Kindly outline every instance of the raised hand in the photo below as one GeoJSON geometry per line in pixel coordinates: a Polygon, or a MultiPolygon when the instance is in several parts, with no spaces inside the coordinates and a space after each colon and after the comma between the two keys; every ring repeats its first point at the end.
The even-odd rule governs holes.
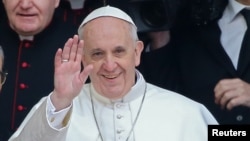
{"type": "Polygon", "coordinates": [[[54,85],[54,90],[52,95],[51,96],[51,100],[57,111],[67,107],[71,104],[72,100],[78,95],[87,79],[89,74],[93,67],[92,65],[89,65],[85,67],[83,71],[81,71],[81,64],[83,53],[83,47],[84,41],[79,39],[78,35],[76,35],[72,38],[69,38],[65,45],[63,49],[58,49],[55,56],[55,64],[54,85]]]}

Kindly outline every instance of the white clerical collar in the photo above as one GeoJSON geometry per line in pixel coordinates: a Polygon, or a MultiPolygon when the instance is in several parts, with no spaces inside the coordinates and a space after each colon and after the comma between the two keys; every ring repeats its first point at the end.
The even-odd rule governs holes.
{"type": "Polygon", "coordinates": [[[85,0],[68,0],[71,6],[71,8],[75,10],[76,9],[80,9],[84,8],[84,6],[85,0]]]}
{"type": "Polygon", "coordinates": [[[26,40],[33,41],[34,37],[35,36],[25,36],[19,35],[19,38],[21,41],[26,40]]]}
{"type": "Polygon", "coordinates": [[[146,86],[146,83],[141,73],[137,70],[136,71],[136,78],[137,80],[135,84],[127,94],[121,99],[111,100],[97,93],[92,84],[91,82],[90,84],[90,88],[92,93],[95,98],[102,102],[107,104],[111,104],[117,102],[128,102],[132,101],[141,96],[144,95],[146,86]]]}

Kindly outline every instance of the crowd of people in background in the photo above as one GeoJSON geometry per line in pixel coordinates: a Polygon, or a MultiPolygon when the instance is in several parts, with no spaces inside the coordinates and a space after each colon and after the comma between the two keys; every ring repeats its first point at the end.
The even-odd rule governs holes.
{"type": "MultiPolygon", "coordinates": [[[[219,4],[220,8],[215,11],[218,16],[215,18],[213,17],[209,20],[203,22],[199,21],[196,26],[191,24],[183,26],[187,26],[180,32],[172,31],[173,35],[171,39],[179,39],[174,41],[174,46],[171,52],[162,46],[158,51],[152,51],[147,58],[142,60],[146,61],[143,70],[146,71],[146,75],[149,75],[154,84],[166,84],[165,88],[175,86],[174,89],[180,93],[204,104],[209,108],[220,124],[250,124],[250,97],[249,88],[250,76],[249,65],[250,59],[248,53],[250,36],[248,36],[247,29],[247,18],[249,15],[245,18],[241,11],[244,9],[249,9],[250,5],[249,0],[229,0],[227,1],[223,1],[219,4]],[[166,54],[171,54],[173,64],[171,69],[169,61],[167,60],[162,60],[166,54]],[[164,74],[160,71],[157,73],[158,70],[164,70],[164,74]],[[171,77],[167,76],[172,73],[171,77]],[[154,81],[158,79],[160,81],[154,81]]],[[[216,10],[216,7],[211,8],[216,10]]]]}
{"type": "MultiPolygon", "coordinates": [[[[176,20],[172,26],[167,29],[142,32],[139,37],[144,41],[145,46],[141,58],[141,63],[137,68],[144,76],[146,81],[155,85],[177,92],[203,104],[210,110],[220,124],[250,124],[250,70],[249,66],[250,60],[248,48],[242,46],[244,40],[250,40],[250,36],[244,37],[247,27],[246,21],[242,13],[242,9],[250,9],[250,0],[216,0],[208,2],[204,1],[206,9],[199,0],[179,0],[181,4],[176,15],[176,20]],[[201,19],[207,17],[209,19],[201,19]],[[201,11],[205,13],[198,13],[201,11]]],[[[0,113],[1,117],[0,124],[0,141],[6,141],[17,129],[33,106],[39,101],[41,97],[45,96],[53,89],[53,85],[54,67],[54,56],[57,49],[63,47],[68,38],[77,33],[77,29],[84,18],[93,10],[107,4],[115,6],[127,11],[126,1],[109,0],[105,1],[97,0],[43,0],[43,2],[28,0],[3,0],[0,6],[0,43],[5,55],[5,62],[3,67],[8,71],[8,77],[1,91],[0,100],[0,113]],[[27,20],[30,17],[35,16],[39,17],[36,21],[30,20],[29,23],[22,22],[23,18],[27,20]]],[[[164,1],[172,3],[168,0],[164,1]]],[[[167,8],[171,8],[171,4],[167,8]]]]}
{"type": "Polygon", "coordinates": [[[209,108],[220,124],[250,124],[250,82],[249,51],[250,45],[245,41],[250,41],[250,37],[247,33],[247,19],[250,15],[248,15],[245,19],[241,11],[250,7],[250,0],[228,0],[224,5],[223,10],[220,17],[206,25],[187,32],[187,34],[183,34],[185,40],[178,45],[178,57],[179,62],[176,63],[180,66],[180,74],[179,72],[180,79],[179,92],[190,97],[191,98],[204,104],[209,108]]]}

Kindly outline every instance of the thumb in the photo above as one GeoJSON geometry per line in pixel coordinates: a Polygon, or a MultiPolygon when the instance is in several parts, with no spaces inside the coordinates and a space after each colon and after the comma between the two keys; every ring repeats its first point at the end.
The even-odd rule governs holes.
{"type": "Polygon", "coordinates": [[[85,67],[84,68],[80,75],[80,80],[84,83],[85,83],[89,75],[93,69],[93,65],[91,64],[90,64],[85,67]]]}

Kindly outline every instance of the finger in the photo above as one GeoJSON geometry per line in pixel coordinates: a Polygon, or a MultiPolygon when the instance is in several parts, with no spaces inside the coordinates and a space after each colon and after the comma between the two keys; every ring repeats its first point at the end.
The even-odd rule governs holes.
{"type": "Polygon", "coordinates": [[[250,107],[250,96],[248,88],[248,84],[244,83],[246,84],[245,87],[239,87],[237,92],[237,96],[230,100],[227,105],[227,109],[231,109],[237,106],[243,105],[242,106],[250,107]]]}
{"type": "Polygon", "coordinates": [[[215,96],[215,103],[218,104],[219,104],[221,99],[223,96],[223,95],[225,92],[221,83],[219,82],[216,86],[214,90],[215,96]]]}
{"type": "Polygon", "coordinates": [[[77,62],[81,62],[82,61],[83,51],[84,41],[82,40],[80,40],[78,45],[76,57],[75,59],[77,62]]]}
{"type": "Polygon", "coordinates": [[[215,97],[215,103],[218,104],[220,103],[221,99],[224,95],[226,93],[229,91],[234,89],[235,87],[235,82],[231,79],[222,79],[224,80],[220,80],[216,85],[214,89],[215,97]]]}
{"type": "Polygon", "coordinates": [[[226,107],[229,111],[230,110],[237,106],[242,105],[242,101],[243,101],[245,100],[241,97],[236,97],[232,99],[227,103],[226,107]]]}
{"type": "Polygon", "coordinates": [[[241,105],[244,106],[249,107],[250,101],[249,102],[250,99],[247,97],[243,95],[238,95],[240,96],[235,97],[229,101],[227,105],[227,109],[229,110],[233,109],[233,108],[241,105]]]}
{"type": "Polygon", "coordinates": [[[70,58],[69,59],[70,55],[71,47],[73,43],[73,39],[71,38],[70,37],[66,43],[65,43],[62,54],[61,59],[64,60],[69,60],[70,58]]]}
{"type": "Polygon", "coordinates": [[[79,40],[78,35],[74,35],[72,44],[69,56],[69,60],[71,61],[75,61],[78,48],[79,40]]]}
{"type": "Polygon", "coordinates": [[[220,80],[216,85],[214,89],[215,103],[218,104],[220,99],[221,99],[223,92],[222,90],[224,90],[221,88],[222,86],[223,81],[222,83],[223,80],[220,80]]]}
{"type": "Polygon", "coordinates": [[[89,75],[93,69],[93,65],[91,64],[89,65],[88,65],[85,67],[84,68],[81,74],[80,75],[80,80],[84,83],[85,83],[89,75]]]}
{"type": "Polygon", "coordinates": [[[223,94],[223,98],[222,96],[219,102],[219,103],[223,109],[224,108],[225,108],[230,101],[236,97],[237,97],[237,91],[235,90],[231,90],[226,92],[223,94]]]}
{"type": "Polygon", "coordinates": [[[55,60],[54,58],[55,63],[54,61],[55,67],[56,69],[61,63],[62,50],[63,49],[59,48],[56,53],[55,56],[55,60]]]}

